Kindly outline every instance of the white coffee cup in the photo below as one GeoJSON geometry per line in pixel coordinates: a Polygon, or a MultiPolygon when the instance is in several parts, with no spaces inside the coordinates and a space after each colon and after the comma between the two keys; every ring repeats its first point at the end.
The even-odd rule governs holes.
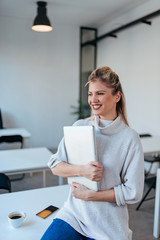
{"type": "Polygon", "coordinates": [[[25,213],[21,211],[17,211],[9,213],[8,218],[9,223],[10,223],[13,228],[17,228],[21,226],[22,223],[26,216],[26,213],[25,213]]]}

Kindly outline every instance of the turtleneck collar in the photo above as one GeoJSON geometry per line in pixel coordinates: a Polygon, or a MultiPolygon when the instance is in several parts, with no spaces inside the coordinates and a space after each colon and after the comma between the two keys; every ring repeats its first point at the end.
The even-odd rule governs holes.
{"type": "Polygon", "coordinates": [[[99,118],[99,125],[100,127],[104,127],[111,123],[113,120],[106,120],[99,118]]]}
{"type": "Polygon", "coordinates": [[[124,122],[122,121],[120,116],[119,116],[114,120],[110,122],[107,123],[106,126],[102,127],[100,125],[100,121],[99,116],[95,116],[95,121],[94,119],[95,125],[95,130],[98,132],[103,133],[101,134],[111,135],[119,132],[120,131],[126,126],[124,122]]]}

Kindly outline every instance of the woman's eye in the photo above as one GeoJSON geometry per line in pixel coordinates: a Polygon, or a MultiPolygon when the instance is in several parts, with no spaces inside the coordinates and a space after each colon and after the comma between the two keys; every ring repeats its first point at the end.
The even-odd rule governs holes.
{"type": "Polygon", "coordinates": [[[104,93],[98,93],[98,95],[104,95],[104,93]]]}
{"type": "Polygon", "coordinates": [[[89,93],[88,92],[88,96],[91,96],[93,94],[89,93]]]}

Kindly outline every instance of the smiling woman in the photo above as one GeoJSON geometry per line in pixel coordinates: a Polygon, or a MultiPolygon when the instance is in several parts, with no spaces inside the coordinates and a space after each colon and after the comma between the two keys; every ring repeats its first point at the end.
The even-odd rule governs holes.
{"type": "Polygon", "coordinates": [[[129,224],[127,204],[133,204],[137,202],[141,199],[143,191],[144,175],[144,161],[142,148],[140,142],[139,135],[132,129],[128,125],[125,113],[125,101],[124,96],[118,75],[112,71],[108,66],[94,70],[89,77],[88,82],[89,88],[88,101],[93,113],[93,117],[86,119],[81,119],[74,123],[74,126],[89,126],[93,125],[95,129],[96,142],[96,146],[98,162],[90,162],[87,164],[73,165],[69,164],[66,151],[66,147],[64,139],[60,142],[57,153],[50,158],[48,165],[54,175],[65,177],[81,176],[94,181],[98,182],[98,191],[94,191],[89,189],[84,186],[77,183],[72,183],[68,199],[56,215],[56,218],[42,237],[42,240],[95,240],[132,240],[132,232],[129,227],[129,224]]]}
{"type": "Polygon", "coordinates": [[[121,95],[119,91],[114,95],[112,95],[112,89],[111,89],[104,85],[106,84],[99,82],[101,81],[97,81],[95,82],[91,82],[89,85],[89,94],[88,101],[94,115],[98,115],[101,119],[112,120],[116,118],[117,117],[116,106],[117,103],[120,99],[121,95]]]}
{"type": "Polygon", "coordinates": [[[115,72],[114,73],[110,67],[104,66],[104,67],[94,70],[89,77],[88,81],[89,87],[88,98],[88,102],[93,112],[93,115],[98,115],[101,119],[111,120],[115,119],[118,115],[122,115],[121,116],[126,125],[128,125],[126,114],[125,98],[120,81],[118,76],[115,72]]]}

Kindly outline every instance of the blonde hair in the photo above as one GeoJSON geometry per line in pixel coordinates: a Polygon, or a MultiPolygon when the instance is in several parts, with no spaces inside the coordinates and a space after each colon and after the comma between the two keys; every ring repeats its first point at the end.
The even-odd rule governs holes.
{"type": "Polygon", "coordinates": [[[125,98],[120,81],[119,82],[119,77],[116,73],[112,71],[112,69],[107,66],[103,66],[105,67],[101,67],[94,70],[93,71],[90,75],[88,79],[87,85],[91,82],[100,81],[104,83],[107,87],[112,89],[112,94],[115,95],[118,91],[121,93],[121,97],[119,101],[120,102],[117,102],[116,108],[117,114],[121,116],[122,119],[126,125],[129,125],[127,120],[126,113],[126,107],[125,98]]]}

